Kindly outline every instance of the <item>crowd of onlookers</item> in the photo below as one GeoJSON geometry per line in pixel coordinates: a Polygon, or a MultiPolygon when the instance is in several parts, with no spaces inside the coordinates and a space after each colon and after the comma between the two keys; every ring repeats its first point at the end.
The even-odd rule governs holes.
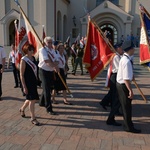
{"type": "Polygon", "coordinates": [[[140,37],[138,33],[135,37],[132,33],[130,36],[128,33],[126,37],[123,36],[125,35],[121,35],[120,40],[121,43],[124,43],[126,41],[131,41],[135,47],[139,47],[140,37]]]}

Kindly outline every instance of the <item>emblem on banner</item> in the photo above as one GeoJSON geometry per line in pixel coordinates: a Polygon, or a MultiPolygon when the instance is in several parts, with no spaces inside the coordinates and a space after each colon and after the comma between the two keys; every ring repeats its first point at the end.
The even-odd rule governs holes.
{"type": "Polygon", "coordinates": [[[96,46],[95,45],[91,45],[91,56],[92,60],[95,60],[97,58],[98,54],[98,50],[96,46]]]}

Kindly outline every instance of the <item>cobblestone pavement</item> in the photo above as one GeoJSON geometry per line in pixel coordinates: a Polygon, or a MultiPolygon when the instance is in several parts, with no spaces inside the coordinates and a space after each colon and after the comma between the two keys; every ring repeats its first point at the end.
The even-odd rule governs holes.
{"type": "MultiPolygon", "coordinates": [[[[47,114],[43,107],[39,107],[38,102],[36,105],[36,114],[38,119],[43,125],[39,127],[32,125],[30,121],[30,115],[28,109],[26,111],[27,118],[21,118],[19,113],[19,109],[23,103],[25,99],[22,95],[20,88],[14,88],[14,81],[12,72],[4,72],[3,77],[3,92],[2,101],[0,101],[0,150],[62,150],[132,150],[149,150],[150,144],[150,106],[149,104],[150,96],[149,92],[150,84],[149,72],[144,68],[138,64],[138,55],[136,52],[135,65],[134,67],[135,71],[135,75],[137,83],[143,92],[148,102],[149,103],[145,103],[138,91],[133,84],[134,92],[135,94],[133,104],[133,121],[136,127],[141,129],[143,133],[139,134],[128,133],[123,131],[122,127],[110,126],[106,125],[106,119],[108,115],[110,108],[107,112],[100,106],[98,102],[103,98],[107,91],[104,87],[105,78],[106,70],[93,82],[90,81],[89,75],[84,70],[84,75],[80,76],[80,70],[78,70],[76,76],[71,75],[71,67],[68,76],[68,86],[74,97],[72,99],[68,94],[68,100],[74,104],[72,105],[64,105],[61,93],[56,98],[59,104],[53,104],[54,109],[59,115],[54,116],[47,114]]],[[[117,115],[116,120],[121,123],[123,122],[123,118],[118,116],[117,115]]],[[[41,93],[41,89],[38,87],[39,94],[41,93]]]]}

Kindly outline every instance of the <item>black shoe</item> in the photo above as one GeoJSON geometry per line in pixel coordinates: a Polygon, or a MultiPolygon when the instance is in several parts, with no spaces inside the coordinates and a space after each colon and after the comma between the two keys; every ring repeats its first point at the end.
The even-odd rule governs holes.
{"type": "Polygon", "coordinates": [[[83,75],[83,73],[80,74],[83,75]]]}
{"type": "Polygon", "coordinates": [[[136,129],[134,128],[126,132],[137,133],[141,133],[141,130],[140,129],[136,129]]]}
{"type": "Polygon", "coordinates": [[[75,73],[72,73],[72,75],[75,75],[75,73]]]}
{"type": "Polygon", "coordinates": [[[56,115],[58,114],[52,111],[48,111],[46,112],[52,115],[56,115]]]}
{"type": "Polygon", "coordinates": [[[107,110],[106,106],[100,102],[99,103],[103,108],[103,109],[107,110]]]}
{"type": "Polygon", "coordinates": [[[109,125],[117,126],[121,126],[122,124],[115,122],[117,121],[111,121],[113,122],[106,121],[106,124],[109,125]]]}
{"type": "Polygon", "coordinates": [[[15,85],[14,88],[18,88],[18,85],[15,85]]]}

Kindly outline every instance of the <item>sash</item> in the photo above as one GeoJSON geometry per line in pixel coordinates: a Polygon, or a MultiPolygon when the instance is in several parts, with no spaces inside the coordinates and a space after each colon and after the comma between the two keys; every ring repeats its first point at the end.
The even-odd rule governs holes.
{"type": "Polygon", "coordinates": [[[76,57],[77,55],[77,53],[75,51],[73,47],[71,47],[71,51],[75,54],[76,57]]]}
{"type": "Polygon", "coordinates": [[[12,51],[12,57],[16,58],[15,57],[15,53],[16,52],[12,51]]]}
{"type": "Polygon", "coordinates": [[[21,59],[23,60],[31,67],[37,79],[37,66],[27,57],[25,56],[21,59]]]}
{"type": "Polygon", "coordinates": [[[59,59],[61,62],[63,66],[65,63],[64,58],[63,60],[60,56],[59,59]]]}

